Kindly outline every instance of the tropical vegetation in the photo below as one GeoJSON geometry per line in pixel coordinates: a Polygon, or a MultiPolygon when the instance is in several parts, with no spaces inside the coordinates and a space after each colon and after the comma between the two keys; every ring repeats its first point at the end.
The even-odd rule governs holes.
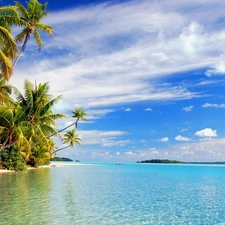
{"type": "Polygon", "coordinates": [[[70,131],[65,131],[74,124],[77,129],[78,120],[86,120],[87,113],[81,108],[73,110],[73,116],[76,120],[68,126],[59,130],[55,129],[57,128],[56,119],[67,119],[65,115],[58,113],[54,113],[52,109],[62,98],[61,94],[55,98],[49,93],[49,83],[39,84],[34,84],[27,80],[24,83],[24,95],[15,87],[9,84],[9,80],[13,73],[13,68],[18,61],[21,55],[25,50],[30,36],[33,35],[40,50],[42,46],[42,42],[39,31],[44,31],[53,37],[53,28],[40,22],[47,14],[46,9],[47,3],[42,4],[35,0],[30,0],[27,4],[27,8],[17,1],[14,6],[6,6],[0,7],[0,155],[1,163],[6,169],[22,170],[26,169],[27,165],[37,167],[37,166],[49,164],[51,158],[55,156],[57,152],[70,147],[74,148],[74,144],[81,145],[81,139],[76,133],[75,128],[70,131]],[[12,34],[12,27],[15,26],[22,28],[21,32],[14,38],[12,34]],[[62,142],[62,147],[58,148],[54,141],[57,136],[62,142]],[[22,41],[22,46],[20,51],[17,43],[22,41]],[[66,132],[62,136],[61,132],[66,132]],[[14,92],[14,98],[11,97],[14,92]]]}
{"type": "Polygon", "coordinates": [[[183,162],[175,160],[161,159],[152,159],[150,160],[139,161],[136,163],[167,163],[178,164],[183,162]]]}

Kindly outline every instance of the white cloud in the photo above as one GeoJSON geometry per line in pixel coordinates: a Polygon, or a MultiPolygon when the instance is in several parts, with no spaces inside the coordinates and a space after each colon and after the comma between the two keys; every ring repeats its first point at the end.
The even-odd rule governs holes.
{"type": "Polygon", "coordinates": [[[206,71],[206,76],[211,77],[209,76],[216,75],[225,75],[225,64],[223,61],[216,64],[216,65],[206,71]]]}
{"type": "Polygon", "coordinates": [[[184,132],[190,129],[188,128],[183,128],[182,127],[181,132],[184,132]]]}
{"type": "Polygon", "coordinates": [[[184,137],[180,135],[179,135],[175,137],[175,140],[180,141],[190,141],[190,139],[186,137],[184,137]]]}
{"type": "Polygon", "coordinates": [[[129,140],[118,140],[119,137],[125,135],[126,133],[127,132],[119,131],[111,131],[93,130],[80,130],[76,132],[82,139],[82,145],[93,145],[91,144],[97,145],[95,144],[100,145],[105,147],[118,146],[124,146],[129,143],[129,140]]]}
{"type": "Polygon", "coordinates": [[[202,107],[207,108],[208,107],[221,108],[225,108],[225,104],[224,103],[220,104],[216,104],[206,103],[203,105],[202,106],[202,107]]]}
{"type": "Polygon", "coordinates": [[[146,108],[145,111],[152,111],[152,109],[150,108],[146,108]]]}
{"type": "Polygon", "coordinates": [[[189,112],[193,110],[194,106],[189,106],[187,107],[183,107],[182,110],[186,112],[189,112]]]}
{"type": "Polygon", "coordinates": [[[212,128],[206,128],[202,130],[196,132],[195,135],[201,137],[216,137],[217,135],[217,131],[215,130],[210,129],[212,128]]]}
{"type": "Polygon", "coordinates": [[[163,137],[163,139],[162,137],[160,141],[163,142],[168,142],[169,140],[169,138],[167,137],[163,137]]]}
{"type": "Polygon", "coordinates": [[[135,155],[137,154],[131,151],[127,151],[129,152],[124,152],[124,155],[135,155]]]}
{"type": "Polygon", "coordinates": [[[128,112],[132,110],[129,108],[127,108],[123,111],[128,112]]]}

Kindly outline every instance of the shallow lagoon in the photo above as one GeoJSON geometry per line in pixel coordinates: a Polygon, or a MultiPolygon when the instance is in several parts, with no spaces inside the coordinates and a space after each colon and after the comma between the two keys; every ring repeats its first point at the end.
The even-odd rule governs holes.
{"type": "Polygon", "coordinates": [[[0,224],[13,225],[31,225],[35,224],[40,225],[117,225],[117,224],[126,225],[152,224],[156,225],[189,224],[199,225],[207,224],[211,225],[218,224],[225,224],[225,165],[193,165],[147,164],[127,164],[117,165],[114,163],[102,163],[86,164],[79,166],[75,166],[71,163],[68,163],[69,166],[50,168],[44,168],[22,172],[0,174],[0,224]]]}

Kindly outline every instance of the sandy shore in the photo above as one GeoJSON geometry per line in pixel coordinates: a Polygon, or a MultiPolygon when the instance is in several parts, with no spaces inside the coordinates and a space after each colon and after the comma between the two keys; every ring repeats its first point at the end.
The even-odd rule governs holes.
{"type": "MultiPolygon", "coordinates": [[[[69,165],[71,164],[57,163],[57,162],[55,163],[51,163],[50,165],[40,166],[36,168],[34,167],[30,167],[26,168],[29,170],[31,169],[46,168],[52,168],[57,167],[72,166],[82,166],[86,164],[79,164],[81,163],[77,164],[73,164],[69,165]]],[[[0,169],[0,173],[5,173],[16,172],[13,170],[9,170],[1,168],[0,169]]]]}
{"type": "Polygon", "coordinates": [[[13,170],[0,169],[0,173],[5,173],[16,172],[13,170]]]}

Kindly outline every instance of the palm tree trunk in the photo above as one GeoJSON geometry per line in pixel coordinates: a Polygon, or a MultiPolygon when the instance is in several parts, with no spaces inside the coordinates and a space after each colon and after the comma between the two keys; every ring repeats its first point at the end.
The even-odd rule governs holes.
{"type": "MultiPolygon", "coordinates": [[[[62,129],[57,132],[59,133],[67,129],[75,124],[77,129],[77,123],[78,125],[79,118],[77,118],[77,120],[73,123],[62,129]]],[[[41,140],[37,142],[33,145],[30,147],[32,148],[39,144],[41,141],[41,140]]],[[[52,134],[48,136],[47,137],[47,138],[51,138],[53,136],[57,134],[52,134]]]]}
{"type": "Polygon", "coordinates": [[[9,138],[9,136],[8,136],[0,148],[0,151],[4,149],[7,142],[8,142],[9,138]]]}
{"type": "Polygon", "coordinates": [[[15,67],[15,66],[23,53],[25,50],[28,40],[30,36],[30,34],[29,30],[28,30],[23,44],[21,50],[17,56],[14,62],[13,63],[13,67],[15,67]]]}
{"type": "Polygon", "coordinates": [[[71,144],[68,145],[68,146],[61,148],[52,152],[51,155],[57,152],[67,148],[71,146],[71,144]]]}
{"type": "Polygon", "coordinates": [[[4,144],[0,147],[0,151],[4,150],[4,149],[12,146],[19,140],[16,140],[9,144],[6,144],[9,138],[7,138],[7,141],[3,143],[4,144]]]}
{"type": "MultiPolygon", "coordinates": [[[[77,129],[77,123],[78,125],[79,117],[75,122],[60,130],[57,132],[59,133],[67,129],[75,124],[77,129]]],[[[55,135],[56,134],[52,134],[48,136],[46,137],[49,138],[55,135]]]]}

